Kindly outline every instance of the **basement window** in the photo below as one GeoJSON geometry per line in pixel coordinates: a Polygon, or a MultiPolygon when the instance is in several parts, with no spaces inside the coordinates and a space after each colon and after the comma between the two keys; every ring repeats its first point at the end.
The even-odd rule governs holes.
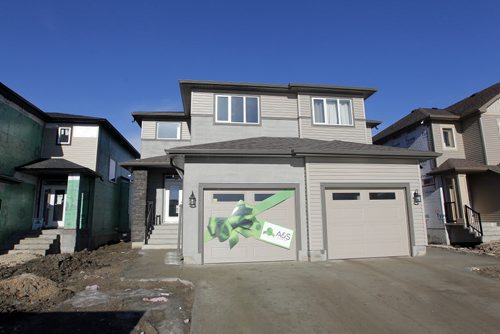
{"type": "Polygon", "coordinates": [[[71,127],[60,127],[58,128],[57,139],[57,144],[62,145],[70,145],[71,143],[71,127]]]}

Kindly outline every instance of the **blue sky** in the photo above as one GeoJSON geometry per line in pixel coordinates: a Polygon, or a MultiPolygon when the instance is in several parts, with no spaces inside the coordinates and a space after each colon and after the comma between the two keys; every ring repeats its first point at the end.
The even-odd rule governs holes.
{"type": "Polygon", "coordinates": [[[130,112],[140,110],[181,110],[178,79],[191,79],[276,83],[298,82],[375,87],[380,90],[366,102],[367,118],[384,120],[381,129],[417,107],[444,107],[500,80],[500,1],[492,1],[289,1],[256,0],[248,1],[62,1],[0,1],[0,80],[45,111],[105,116],[135,145],[139,142],[139,127],[131,122],[130,112]]]}

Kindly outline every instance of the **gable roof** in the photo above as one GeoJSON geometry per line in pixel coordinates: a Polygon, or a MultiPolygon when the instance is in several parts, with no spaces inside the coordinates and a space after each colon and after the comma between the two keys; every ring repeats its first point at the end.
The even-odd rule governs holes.
{"type": "Polygon", "coordinates": [[[372,141],[375,143],[380,143],[389,137],[405,130],[424,120],[454,121],[458,121],[479,111],[489,102],[496,97],[500,95],[500,83],[497,83],[449,106],[443,109],[433,108],[421,108],[413,110],[413,111],[374,136],[372,141]]]}
{"type": "Polygon", "coordinates": [[[439,156],[439,153],[424,151],[419,151],[385,146],[357,143],[337,140],[329,141],[302,138],[282,137],[257,137],[245,139],[235,140],[196,145],[177,147],[165,150],[168,154],[223,156],[319,156],[367,157],[415,158],[421,160],[425,160],[439,156]]]}
{"type": "Polygon", "coordinates": [[[40,109],[30,102],[24,98],[2,83],[0,81],[0,94],[6,99],[19,106],[27,112],[35,116],[40,119],[45,121],[49,119],[48,115],[40,109]]]}

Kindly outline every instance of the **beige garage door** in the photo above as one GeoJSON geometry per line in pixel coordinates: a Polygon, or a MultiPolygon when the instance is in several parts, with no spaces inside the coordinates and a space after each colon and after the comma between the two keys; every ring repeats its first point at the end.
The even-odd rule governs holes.
{"type": "MultiPolygon", "coordinates": [[[[294,190],[278,190],[205,190],[204,195],[204,224],[203,228],[204,236],[204,263],[250,262],[267,261],[296,260],[297,256],[296,241],[297,236],[295,210],[294,190]],[[289,248],[263,241],[258,237],[262,234],[256,230],[260,226],[260,232],[265,222],[293,231],[289,248]],[[245,212],[234,209],[244,204],[248,208],[254,207],[266,201],[261,208],[265,207],[263,211],[253,216],[250,210],[245,212]],[[230,239],[226,239],[227,235],[224,225],[231,224],[232,235],[236,240],[236,244],[231,245],[230,239]],[[244,232],[244,228],[253,229],[254,234],[246,237],[237,231],[244,232]],[[272,208],[265,204],[272,202],[272,208]],[[212,230],[207,226],[212,224],[212,230]]],[[[269,230],[269,235],[274,234],[269,230]]]]}
{"type": "Polygon", "coordinates": [[[401,189],[362,189],[344,190],[326,189],[325,197],[327,224],[328,258],[333,259],[339,259],[396,256],[406,256],[410,254],[409,249],[408,223],[405,191],[401,189]]]}

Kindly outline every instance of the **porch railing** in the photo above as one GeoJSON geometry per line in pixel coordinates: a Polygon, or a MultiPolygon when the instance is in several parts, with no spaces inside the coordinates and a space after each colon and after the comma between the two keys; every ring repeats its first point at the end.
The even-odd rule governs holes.
{"type": "Polygon", "coordinates": [[[446,223],[456,223],[457,221],[458,214],[457,209],[456,202],[445,202],[444,205],[445,211],[445,215],[446,223]]]}
{"type": "Polygon", "coordinates": [[[148,241],[154,228],[154,217],[153,213],[154,207],[154,202],[152,201],[148,201],[147,204],[146,212],[145,231],[145,244],[148,244],[148,241]]]}
{"type": "Polygon", "coordinates": [[[479,236],[483,236],[483,230],[481,220],[480,213],[474,210],[470,207],[466,205],[465,206],[466,226],[476,232],[479,236]]]}

